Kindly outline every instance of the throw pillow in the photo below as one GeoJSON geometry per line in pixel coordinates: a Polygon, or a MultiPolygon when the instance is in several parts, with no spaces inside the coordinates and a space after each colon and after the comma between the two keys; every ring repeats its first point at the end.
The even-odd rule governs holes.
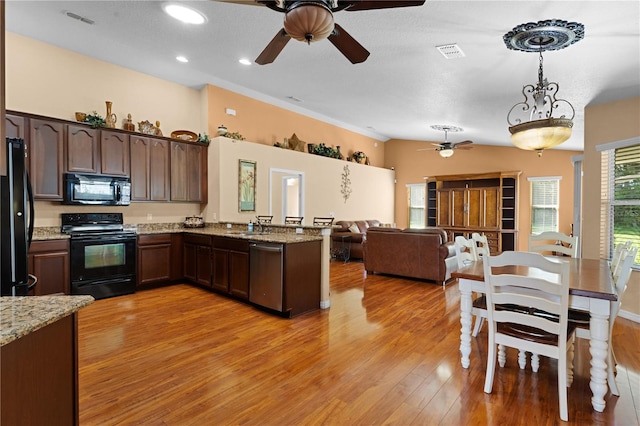
{"type": "Polygon", "coordinates": [[[350,232],[355,233],[360,233],[360,231],[357,225],[357,224],[354,223],[348,228],[350,232]]]}

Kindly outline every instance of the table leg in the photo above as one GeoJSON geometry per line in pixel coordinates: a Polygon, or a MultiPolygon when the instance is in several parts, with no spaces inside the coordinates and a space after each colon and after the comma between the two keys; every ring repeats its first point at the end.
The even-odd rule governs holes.
{"type": "Polygon", "coordinates": [[[593,408],[600,413],[604,410],[606,403],[604,399],[608,389],[607,382],[607,367],[606,360],[608,352],[609,328],[609,302],[604,300],[592,300],[590,310],[590,343],[591,365],[590,374],[591,378],[590,385],[593,395],[591,400],[593,408]]]}
{"type": "Polygon", "coordinates": [[[471,330],[472,318],[471,314],[472,306],[472,295],[471,286],[466,283],[464,279],[460,279],[459,282],[461,317],[460,321],[462,326],[460,339],[461,339],[460,349],[461,355],[461,363],[463,368],[468,368],[470,364],[471,342],[471,330]]]}

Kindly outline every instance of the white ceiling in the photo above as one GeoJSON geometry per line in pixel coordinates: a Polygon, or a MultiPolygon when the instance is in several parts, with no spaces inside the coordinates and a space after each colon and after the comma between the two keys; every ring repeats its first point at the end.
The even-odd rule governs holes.
{"type": "Polygon", "coordinates": [[[468,139],[484,145],[510,145],[506,115],[512,105],[522,100],[522,86],[537,82],[538,54],[507,50],[501,36],[519,24],[551,19],[581,22],[585,27],[585,39],[567,48],[544,53],[544,76],[560,84],[559,97],[571,101],[576,111],[573,137],[559,148],[582,150],[584,135],[584,109],[587,105],[640,96],[640,1],[429,1],[419,7],[335,13],[335,20],[371,53],[364,63],[352,65],[327,39],[308,45],[292,39],[272,65],[239,65],[239,58],[254,60],[281,27],[284,15],[264,7],[204,0],[182,2],[203,12],[209,19],[203,26],[186,25],[167,16],[157,1],[10,1],[6,2],[6,30],[191,87],[200,87],[207,83],[223,87],[339,125],[382,140],[395,139],[442,141],[444,134],[429,127],[435,123],[463,127],[464,133],[449,133],[450,142],[468,139]],[[434,47],[457,42],[467,57],[447,60],[434,47]],[[91,26],[65,16],[67,10],[96,22],[91,26]],[[177,54],[190,58],[188,65],[175,61],[177,54]]]}

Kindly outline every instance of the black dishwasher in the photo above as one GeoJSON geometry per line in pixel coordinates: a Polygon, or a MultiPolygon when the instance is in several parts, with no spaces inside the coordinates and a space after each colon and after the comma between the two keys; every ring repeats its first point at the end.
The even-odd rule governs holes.
{"type": "Polygon", "coordinates": [[[274,243],[250,243],[250,275],[249,300],[254,304],[282,312],[283,308],[283,245],[274,243]]]}

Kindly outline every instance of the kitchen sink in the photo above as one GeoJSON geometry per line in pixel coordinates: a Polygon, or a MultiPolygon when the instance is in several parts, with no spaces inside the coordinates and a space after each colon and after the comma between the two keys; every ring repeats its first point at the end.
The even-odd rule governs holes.
{"type": "Polygon", "coordinates": [[[239,231],[229,231],[226,233],[231,235],[246,236],[251,236],[266,235],[270,233],[268,232],[259,232],[239,231]]]}

